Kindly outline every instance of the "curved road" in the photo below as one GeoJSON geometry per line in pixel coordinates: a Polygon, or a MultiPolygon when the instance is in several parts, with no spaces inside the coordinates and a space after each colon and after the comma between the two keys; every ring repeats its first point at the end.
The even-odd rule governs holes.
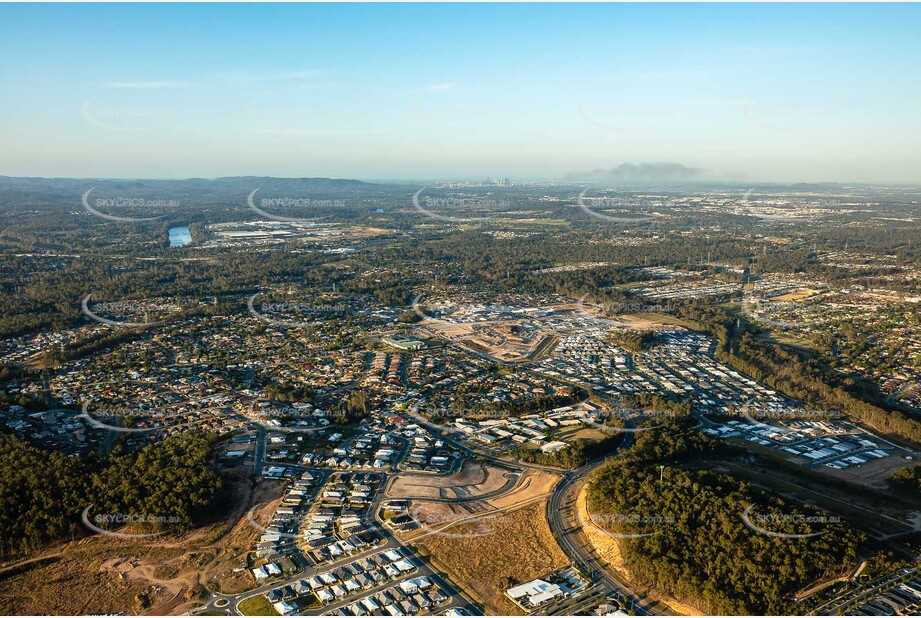
{"type": "MultiPolygon", "coordinates": [[[[606,463],[612,454],[588,463],[580,468],[565,473],[563,478],[557,484],[547,505],[547,519],[555,539],[566,554],[583,573],[588,574],[594,584],[599,585],[605,596],[617,592],[628,600],[638,615],[656,615],[655,611],[647,604],[618,576],[605,566],[589,543],[584,539],[579,539],[582,526],[576,511],[576,499],[583,483],[591,473],[606,463]]],[[[628,447],[632,440],[632,432],[624,432],[624,440],[619,449],[628,447]]]]}

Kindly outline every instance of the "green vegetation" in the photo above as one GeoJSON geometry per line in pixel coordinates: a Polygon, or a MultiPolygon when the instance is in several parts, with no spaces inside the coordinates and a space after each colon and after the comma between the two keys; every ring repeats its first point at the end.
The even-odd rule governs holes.
{"type": "Polygon", "coordinates": [[[618,446],[623,439],[624,433],[618,433],[601,440],[590,441],[584,440],[579,440],[557,451],[549,453],[544,453],[539,450],[520,447],[513,450],[511,454],[523,462],[569,469],[575,469],[594,459],[606,455],[618,446]]]}
{"type": "Polygon", "coordinates": [[[889,483],[895,490],[908,496],[921,497],[921,465],[917,465],[909,468],[903,468],[893,473],[888,480],[889,483]]]}
{"type": "Polygon", "coordinates": [[[889,433],[916,443],[921,443],[921,421],[907,413],[882,407],[876,393],[867,390],[863,384],[833,371],[818,359],[802,356],[799,352],[759,339],[757,327],[743,319],[738,319],[724,306],[688,305],[680,308],[679,314],[697,329],[716,337],[720,343],[715,356],[719,360],[789,396],[812,405],[837,409],[885,433],[889,433]]]}
{"type": "Polygon", "coordinates": [[[257,595],[241,602],[238,607],[242,614],[248,616],[276,616],[280,615],[268,601],[261,595],[257,595]]]}
{"type": "Polygon", "coordinates": [[[835,375],[828,371],[815,359],[805,359],[795,352],[762,341],[746,331],[741,337],[736,338],[735,351],[731,354],[723,350],[717,351],[717,358],[790,396],[813,404],[837,408],[859,420],[883,432],[893,434],[921,444],[921,421],[905,413],[895,410],[887,410],[862,399],[858,386],[853,379],[835,375]]]}
{"type": "Polygon", "coordinates": [[[854,565],[862,538],[841,523],[805,524],[784,519],[798,515],[816,515],[818,511],[800,509],[725,475],[676,466],[715,452],[722,445],[678,421],[667,421],[663,427],[639,435],[635,446],[598,473],[589,487],[589,505],[593,518],[616,533],[646,535],[618,540],[628,570],[638,583],[661,590],[691,603],[711,614],[785,614],[788,610],[786,597],[819,578],[831,577],[845,572],[854,565]],[[757,532],[745,526],[741,514],[752,504],[759,514],[776,517],[770,525],[771,531],[800,534],[823,532],[820,536],[805,538],[778,538],[757,532]]]}
{"type": "MultiPolygon", "coordinates": [[[[449,413],[469,419],[476,419],[483,416],[490,418],[509,416],[517,416],[542,412],[577,403],[585,398],[584,390],[574,387],[562,387],[561,392],[548,395],[541,395],[518,400],[497,402],[479,399],[474,405],[470,403],[473,395],[484,393],[488,391],[488,385],[474,386],[470,384],[460,384],[457,388],[449,413]]],[[[432,413],[432,418],[445,415],[444,411],[437,410],[432,413]]]]}
{"type": "Polygon", "coordinates": [[[312,402],[316,394],[310,389],[302,386],[290,384],[270,383],[265,388],[266,393],[269,398],[276,401],[287,402],[312,402]]]}
{"type": "Polygon", "coordinates": [[[89,531],[79,521],[82,511],[93,504],[88,515],[91,522],[102,528],[117,528],[119,523],[107,524],[93,519],[98,515],[119,515],[146,521],[131,526],[144,531],[184,531],[206,517],[222,484],[220,477],[208,467],[211,456],[211,438],[198,432],[174,436],[132,454],[117,452],[107,457],[74,458],[36,447],[13,436],[0,435],[0,555],[31,551],[51,542],[81,536],[89,531]]]}
{"type": "Polygon", "coordinates": [[[648,349],[654,345],[658,339],[657,334],[653,331],[620,330],[612,332],[609,338],[610,342],[626,350],[634,352],[640,352],[648,349]]]}

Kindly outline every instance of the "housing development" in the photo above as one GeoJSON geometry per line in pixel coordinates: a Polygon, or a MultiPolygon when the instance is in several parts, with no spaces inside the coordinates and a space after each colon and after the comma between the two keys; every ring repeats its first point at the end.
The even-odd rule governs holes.
{"type": "Polygon", "coordinates": [[[5,94],[0,105],[0,615],[26,616],[921,616],[921,126],[918,122],[919,5],[501,3],[389,4],[311,3],[28,5],[0,4],[5,94]]]}
{"type": "MultiPolygon", "coordinates": [[[[146,449],[192,431],[214,435],[213,463],[229,480],[257,484],[233,528],[233,549],[206,578],[198,574],[202,595],[181,606],[192,612],[331,615],[681,613],[686,603],[631,579],[621,553],[634,535],[618,526],[671,521],[661,514],[593,512],[589,486],[598,469],[663,431],[699,432],[714,439],[725,466],[753,482],[766,473],[777,484],[808,473],[799,497],[827,508],[838,503],[844,482],[868,492],[888,492],[895,474],[918,466],[918,445],[832,405],[805,401],[779,383],[757,377],[725,355],[726,343],[681,307],[735,306],[734,330],[744,322],[802,346],[821,340],[844,313],[908,326],[874,331],[900,341],[894,348],[877,338],[872,350],[890,350],[885,364],[866,362],[884,353],[848,354],[853,343],[836,340],[837,367],[873,381],[888,401],[911,406],[919,384],[912,293],[837,287],[833,282],[797,275],[755,276],[744,263],[708,258],[706,265],[632,266],[607,261],[536,270],[539,277],[622,271],[624,300],[610,301],[596,295],[503,290],[488,280],[449,283],[453,271],[422,264],[419,284],[395,304],[335,282],[321,285],[275,284],[241,294],[120,299],[91,294],[81,305],[77,325],[8,338],[2,348],[4,366],[44,368],[6,374],[3,426],[25,441],[74,456],[146,449]]],[[[878,598],[863,592],[867,559],[858,564],[841,563],[835,586],[815,585],[791,601],[804,613],[822,608],[880,608],[897,599],[903,613],[917,605],[909,566],[897,589],[881,585],[878,598]]],[[[915,510],[894,503],[881,510],[869,498],[846,505],[862,533],[879,544],[909,538],[921,523],[915,510]]],[[[400,243],[390,231],[374,237],[354,236],[346,243],[306,236],[283,240],[282,251],[293,241],[344,267],[380,242],[400,243]]],[[[789,513],[758,520],[742,510],[736,522],[751,534],[809,536],[819,533],[777,532],[768,524],[807,521],[789,513]]],[[[180,250],[206,256],[227,248],[203,240],[180,250]]],[[[151,605],[155,605],[173,587],[158,584],[151,605]]],[[[120,572],[129,582],[145,561],[135,559],[135,568],[120,572]]],[[[380,281],[387,268],[358,275],[380,281]]],[[[902,280],[917,285],[916,270],[902,280]]],[[[256,236],[236,236],[248,245],[256,236]]]]}

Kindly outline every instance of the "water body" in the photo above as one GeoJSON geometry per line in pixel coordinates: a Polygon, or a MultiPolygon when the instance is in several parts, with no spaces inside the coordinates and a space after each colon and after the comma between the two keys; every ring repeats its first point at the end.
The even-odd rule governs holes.
{"type": "Polygon", "coordinates": [[[178,227],[173,227],[168,230],[170,247],[179,247],[187,245],[192,242],[191,232],[187,226],[176,226],[178,227]]]}

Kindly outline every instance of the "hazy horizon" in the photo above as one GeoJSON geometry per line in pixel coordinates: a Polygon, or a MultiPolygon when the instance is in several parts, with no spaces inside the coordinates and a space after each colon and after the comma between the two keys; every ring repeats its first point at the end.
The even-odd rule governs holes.
{"type": "MultiPolygon", "coordinates": [[[[413,185],[424,182],[457,183],[475,183],[488,180],[497,181],[507,177],[500,174],[478,177],[467,177],[431,176],[380,178],[353,176],[329,176],[254,174],[243,174],[234,175],[157,177],[151,176],[40,176],[36,175],[16,176],[0,174],[0,180],[15,180],[20,179],[54,181],[145,182],[143,181],[176,182],[196,180],[217,181],[225,179],[260,178],[283,180],[305,180],[316,179],[354,181],[370,184],[413,185]]],[[[574,186],[597,185],[621,185],[626,188],[659,188],[666,190],[685,188],[727,186],[725,187],[775,186],[779,188],[801,185],[858,186],[869,187],[921,187],[921,182],[879,182],[808,180],[796,181],[757,181],[705,179],[682,182],[647,180],[616,181],[592,180],[579,181],[562,178],[515,178],[508,178],[512,184],[532,184],[549,183],[574,186]]]]}
{"type": "Polygon", "coordinates": [[[909,77],[921,59],[918,5],[351,5],[334,5],[228,5],[218,13],[198,5],[4,5],[0,10],[0,32],[6,42],[0,176],[56,178],[171,179],[249,176],[355,178],[387,181],[509,178],[526,181],[601,178],[624,165],[672,164],[694,173],[678,172],[681,182],[921,184],[921,120],[916,112],[921,86],[909,77]]]}

